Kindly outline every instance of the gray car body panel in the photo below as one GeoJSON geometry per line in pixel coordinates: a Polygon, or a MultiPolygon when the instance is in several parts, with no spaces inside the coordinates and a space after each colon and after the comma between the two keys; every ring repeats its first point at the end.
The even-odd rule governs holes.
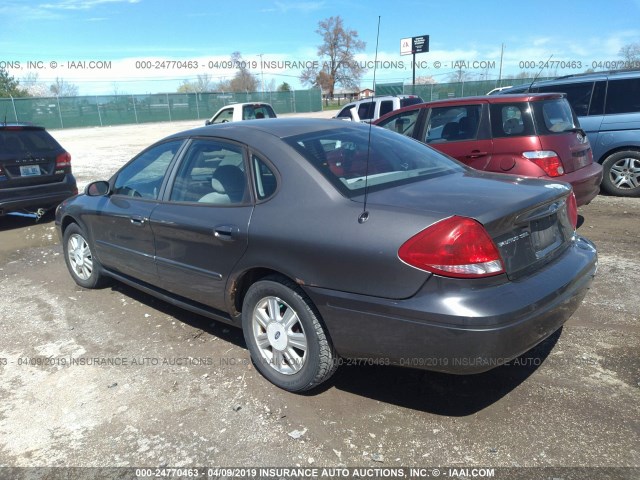
{"type": "MultiPolygon", "coordinates": [[[[398,248],[412,236],[436,222],[456,214],[478,219],[494,238],[507,231],[514,221],[565,198],[569,188],[562,183],[481,173],[464,168],[460,172],[390,188],[374,190],[367,197],[368,221],[357,222],[365,207],[363,195],[346,198],[321,173],[291,147],[283,143],[280,138],[318,130],[370,128],[362,124],[338,123],[328,120],[273,120],[266,122],[260,120],[205,127],[177,134],[170,138],[219,137],[250,145],[250,150],[273,162],[280,184],[276,194],[265,200],[237,208],[247,226],[246,242],[238,251],[239,259],[228,259],[229,271],[219,271],[225,289],[214,289],[223,299],[199,304],[164,287],[161,276],[155,272],[142,284],[136,278],[113,269],[118,265],[106,265],[108,274],[177,305],[238,326],[237,286],[250,271],[277,272],[295,281],[312,299],[338,352],[344,356],[388,358],[400,365],[403,357],[417,358],[437,355],[450,360],[478,355],[503,358],[516,356],[556,331],[578,307],[595,273],[598,258],[594,247],[576,235],[553,259],[514,280],[503,274],[488,278],[471,280],[444,278],[407,265],[397,257],[398,248]]],[[[110,197],[82,195],[64,202],[55,217],[60,232],[72,220],[87,228],[110,197]]],[[[173,220],[193,225],[201,221],[202,204],[193,209],[183,208],[173,220]]],[[[406,365],[460,373],[486,370],[451,363],[443,368],[433,365],[406,365]]],[[[88,241],[93,242],[92,227],[87,230],[88,241]]],[[[230,215],[235,207],[227,207],[230,215]]]]}

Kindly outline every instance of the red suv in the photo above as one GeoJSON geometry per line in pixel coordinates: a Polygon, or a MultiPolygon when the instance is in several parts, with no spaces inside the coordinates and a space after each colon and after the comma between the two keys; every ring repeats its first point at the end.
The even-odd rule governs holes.
{"type": "Polygon", "coordinates": [[[565,181],[572,185],[579,206],[589,203],[598,193],[603,174],[601,165],[594,162],[590,144],[564,94],[549,93],[470,97],[423,103],[393,111],[377,120],[374,124],[414,138],[478,170],[565,181]]]}

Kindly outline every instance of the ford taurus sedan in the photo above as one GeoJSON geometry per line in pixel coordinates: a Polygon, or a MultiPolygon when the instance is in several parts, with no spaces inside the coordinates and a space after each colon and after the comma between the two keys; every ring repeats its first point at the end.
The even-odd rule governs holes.
{"type": "Polygon", "coordinates": [[[97,288],[108,278],[123,282],[198,314],[241,327],[254,364],[267,380],[288,391],[306,391],[328,379],[343,358],[365,359],[371,363],[411,366],[458,374],[486,371],[525,352],[559,329],[580,304],[596,272],[596,247],[576,233],[577,207],[571,188],[565,183],[478,172],[410,138],[364,124],[305,119],[278,119],[267,122],[258,120],[204,127],[169,136],[140,153],[108,180],[88,184],[84,194],[65,201],[57,210],[56,219],[70,276],[82,287],[97,288]]]}

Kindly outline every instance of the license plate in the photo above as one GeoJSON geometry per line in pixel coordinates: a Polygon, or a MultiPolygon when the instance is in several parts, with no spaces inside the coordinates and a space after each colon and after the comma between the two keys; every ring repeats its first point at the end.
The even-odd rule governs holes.
{"type": "Polygon", "coordinates": [[[37,165],[31,165],[27,166],[20,166],[20,170],[21,176],[35,176],[40,175],[40,167],[37,165]]]}
{"type": "Polygon", "coordinates": [[[556,214],[544,219],[532,222],[531,227],[531,232],[532,242],[535,252],[537,258],[542,258],[559,246],[562,242],[562,236],[559,230],[556,214]]]}

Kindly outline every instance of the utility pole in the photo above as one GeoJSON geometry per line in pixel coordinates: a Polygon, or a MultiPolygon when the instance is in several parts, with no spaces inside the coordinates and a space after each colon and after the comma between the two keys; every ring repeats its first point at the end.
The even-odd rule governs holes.
{"type": "Polygon", "coordinates": [[[502,86],[501,81],[502,72],[503,62],[504,47],[504,43],[502,43],[501,46],[501,50],[500,65],[498,82],[498,86],[502,86]]]}

